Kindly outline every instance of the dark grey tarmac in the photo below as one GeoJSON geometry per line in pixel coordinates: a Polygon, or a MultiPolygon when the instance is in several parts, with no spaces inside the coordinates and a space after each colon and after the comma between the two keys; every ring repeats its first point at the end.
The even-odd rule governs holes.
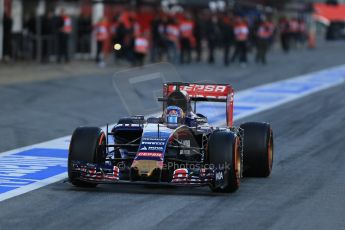
{"type": "MultiPolygon", "coordinates": [[[[0,203],[0,229],[154,229],[344,229],[345,223],[345,152],[345,84],[338,86],[244,119],[235,123],[252,120],[271,122],[275,136],[275,152],[273,175],[266,179],[244,178],[240,188],[235,194],[214,194],[207,188],[174,188],[126,185],[102,185],[94,189],[78,189],[67,183],[59,182],[5,201],[0,203]]],[[[127,114],[111,85],[111,76],[82,76],[78,78],[63,79],[37,83],[29,83],[0,87],[0,101],[1,105],[0,130],[0,147],[2,151],[35,143],[70,134],[75,127],[81,125],[103,125],[107,122],[113,123],[119,116],[127,114]]],[[[257,66],[253,64],[247,69],[242,69],[234,65],[229,68],[196,64],[178,67],[184,80],[189,81],[206,79],[221,82],[231,82],[237,90],[241,90],[266,83],[291,77],[345,63],[345,46],[341,43],[323,45],[318,51],[297,51],[285,57],[279,53],[272,57],[270,66],[257,66]]]]}

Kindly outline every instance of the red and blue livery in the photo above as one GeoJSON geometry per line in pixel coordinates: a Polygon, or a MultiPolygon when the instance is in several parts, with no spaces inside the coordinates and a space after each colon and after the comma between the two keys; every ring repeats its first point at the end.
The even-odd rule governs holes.
{"type": "Polygon", "coordinates": [[[69,180],[73,185],[81,187],[94,187],[102,183],[115,183],[163,184],[178,186],[209,186],[213,192],[233,192],[238,189],[242,177],[267,177],[271,174],[273,159],[273,133],[271,127],[268,123],[254,122],[247,122],[236,128],[233,124],[233,111],[234,95],[233,88],[227,84],[208,84],[171,82],[163,85],[163,97],[158,99],[162,104],[163,111],[161,116],[157,117],[132,116],[120,119],[110,132],[107,127],[106,133],[97,127],[79,127],[73,133],[69,149],[68,166],[68,174],[69,180]],[[226,114],[223,127],[214,127],[208,123],[207,114],[199,114],[196,110],[198,102],[206,102],[223,103],[226,114]]]}

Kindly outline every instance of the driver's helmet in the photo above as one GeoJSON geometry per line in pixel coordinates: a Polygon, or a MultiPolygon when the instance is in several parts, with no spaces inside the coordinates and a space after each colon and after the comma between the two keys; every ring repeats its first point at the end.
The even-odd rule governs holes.
{"type": "Polygon", "coordinates": [[[177,127],[181,124],[183,123],[184,119],[184,113],[182,109],[180,107],[176,106],[169,106],[166,108],[165,115],[165,122],[166,122],[168,127],[172,128],[176,128],[177,127]]]}

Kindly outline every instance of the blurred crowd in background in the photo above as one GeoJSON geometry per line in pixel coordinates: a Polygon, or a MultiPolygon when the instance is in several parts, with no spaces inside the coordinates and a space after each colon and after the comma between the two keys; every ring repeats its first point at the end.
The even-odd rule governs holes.
{"type": "Polygon", "coordinates": [[[10,16],[5,14],[4,21],[4,44],[3,55],[7,61],[26,60],[38,60],[43,63],[53,62],[62,63],[68,63],[72,58],[88,60],[93,60],[101,67],[119,62],[125,62],[135,66],[141,65],[152,62],[167,61],[173,63],[188,64],[192,62],[207,62],[211,64],[220,61],[226,66],[235,62],[240,63],[242,67],[246,67],[249,60],[249,53],[253,62],[267,64],[267,56],[275,42],[279,43],[282,50],[287,54],[292,49],[315,48],[315,34],[311,33],[303,16],[299,17],[274,17],[270,14],[261,13],[253,16],[239,15],[232,11],[214,12],[208,10],[172,13],[167,13],[157,8],[149,20],[143,18],[134,10],[126,9],[110,17],[101,17],[96,23],[92,23],[90,15],[81,13],[77,18],[73,19],[62,7],[57,14],[49,10],[42,16],[38,17],[33,14],[25,18],[23,26],[23,32],[20,39],[11,33],[12,21],[10,16]],[[92,40],[96,40],[95,55],[91,55],[92,40]],[[221,53],[222,60],[216,60],[214,52],[221,53]],[[74,49],[73,56],[70,51],[71,43],[74,49]],[[72,33],[74,39],[71,41],[72,33]]]}

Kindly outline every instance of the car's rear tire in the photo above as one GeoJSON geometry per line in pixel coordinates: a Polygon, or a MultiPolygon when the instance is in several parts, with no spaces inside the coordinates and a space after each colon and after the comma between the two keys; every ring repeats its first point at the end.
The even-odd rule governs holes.
{"type": "Polygon", "coordinates": [[[271,127],[268,123],[249,122],[241,125],[240,127],[244,130],[243,153],[243,164],[244,168],[243,175],[246,177],[267,177],[271,174],[273,162],[273,133],[271,127]]]}
{"type": "Polygon", "coordinates": [[[105,134],[100,128],[96,127],[78,127],[74,132],[72,136],[69,148],[68,163],[68,173],[69,181],[74,185],[80,187],[95,187],[98,185],[95,183],[91,183],[83,181],[78,179],[78,173],[72,172],[71,167],[72,161],[79,161],[85,163],[100,163],[104,160],[105,154],[105,134]]]}
{"type": "Polygon", "coordinates": [[[215,186],[215,184],[211,186],[212,191],[217,192],[224,192],[228,193],[231,192],[235,192],[239,188],[241,175],[242,166],[242,162],[241,155],[239,150],[239,146],[240,142],[239,137],[235,133],[228,131],[217,131],[210,135],[208,146],[208,152],[210,165],[214,165],[215,169],[219,169],[224,168],[224,185],[219,187],[215,186]]]}

